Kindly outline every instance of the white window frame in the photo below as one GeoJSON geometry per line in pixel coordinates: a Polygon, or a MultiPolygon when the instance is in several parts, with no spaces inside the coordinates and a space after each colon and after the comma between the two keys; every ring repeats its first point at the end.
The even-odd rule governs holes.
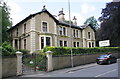
{"type": "Polygon", "coordinates": [[[44,37],[44,48],[46,45],[46,37],[50,37],[50,46],[52,46],[52,37],[47,35],[40,35],[39,40],[39,48],[41,51],[41,37],[44,37]]]}
{"type": "Polygon", "coordinates": [[[59,26],[59,35],[63,35],[63,30],[62,26],[59,26]],[[60,34],[60,30],[61,32],[62,30],[62,34],[60,34]],[[61,27],[61,30],[60,29],[61,27]]]}
{"type": "Polygon", "coordinates": [[[60,27],[62,28],[62,35],[64,36],[67,36],[67,27],[63,26],[60,26],[59,27],[59,35],[61,35],[60,32],[60,27]],[[65,35],[64,34],[63,28],[65,28],[65,35]]]}
{"type": "Polygon", "coordinates": [[[43,29],[43,22],[47,23],[47,32],[49,32],[49,22],[45,21],[41,21],[41,31],[44,32],[43,29]]]}

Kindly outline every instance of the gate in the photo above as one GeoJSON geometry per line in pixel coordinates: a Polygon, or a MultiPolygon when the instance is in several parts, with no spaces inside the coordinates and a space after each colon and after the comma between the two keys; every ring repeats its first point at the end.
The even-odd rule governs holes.
{"type": "Polygon", "coordinates": [[[22,72],[23,70],[23,74],[27,74],[34,73],[36,71],[46,71],[46,56],[45,55],[37,54],[25,54],[27,55],[23,55],[22,61],[23,65],[22,72]]]}

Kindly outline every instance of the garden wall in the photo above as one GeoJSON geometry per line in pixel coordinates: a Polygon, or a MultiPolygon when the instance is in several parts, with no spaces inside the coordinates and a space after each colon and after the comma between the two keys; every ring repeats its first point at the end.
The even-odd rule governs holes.
{"type": "MultiPolygon", "coordinates": [[[[104,53],[98,53],[96,54],[88,54],[78,55],[74,55],[73,58],[73,62],[74,66],[78,66],[91,63],[95,63],[96,62],[96,58],[102,54],[106,54],[104,53]]],[[[64,68],[69,67],[71,67],[71,59],[70,55],[66,55],[68,56],[53,56],[52,60],[53,64],[52,63],[53,67],[53,70],[64,68]]],[[[113,56],[114,54],[117,58],[118,57],[118,53],[113,53],[113,56]]],[[[120,56],[119,55],[119,57],[120,57],[120,56]]]]}
{"type": "Polygon", "coordinates": [[[17,74],[17,57],[3,57],[2,60],[2,77],[16,76],[17,74]]]}

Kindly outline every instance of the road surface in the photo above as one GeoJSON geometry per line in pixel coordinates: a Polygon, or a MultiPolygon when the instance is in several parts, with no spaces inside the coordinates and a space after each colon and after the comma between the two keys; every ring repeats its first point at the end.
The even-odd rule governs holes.
{"type": "Polygon", "coordinates": [[[62,71],[58,70],[52,72],[46,73],[35,74],[29,75],[25,75],[21,77],[118,77],[118,64],[120,62],[116,62],[118,63],[115,63],[108,65],[97,65],[97,64],[94,66],[81,69],[71,71],[67,71],[63,70],[62,71]]]}

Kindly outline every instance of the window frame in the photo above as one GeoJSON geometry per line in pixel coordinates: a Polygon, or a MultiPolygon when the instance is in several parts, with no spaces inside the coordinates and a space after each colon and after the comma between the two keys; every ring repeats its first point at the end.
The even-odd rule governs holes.
{"type": "Polygon", "coordinates": [[[24,24],[24,33],[26,33],[26,30],[27,26],[26,28],[27,24],[25,22],[24,24]]]}
{"type": "Polygon", "coordinates": [[[59,26],[59,35],[63,35],[63,33],[62,26],[59,26]]]}
{"type": "Polygon", "coordinates": [[[49,32],[49,23],[46,21],[42,21],[41,24],[41,31],[44,32],[49,32]],[[46,31],[44,31],[43,24],[44,23],[48,24],[47,25],[46,27],[46,31]]]}
{"type": "Polygon", "coordinates": [[[88,39],[91,39],[91,32],[88,32],[88,39]]]}

